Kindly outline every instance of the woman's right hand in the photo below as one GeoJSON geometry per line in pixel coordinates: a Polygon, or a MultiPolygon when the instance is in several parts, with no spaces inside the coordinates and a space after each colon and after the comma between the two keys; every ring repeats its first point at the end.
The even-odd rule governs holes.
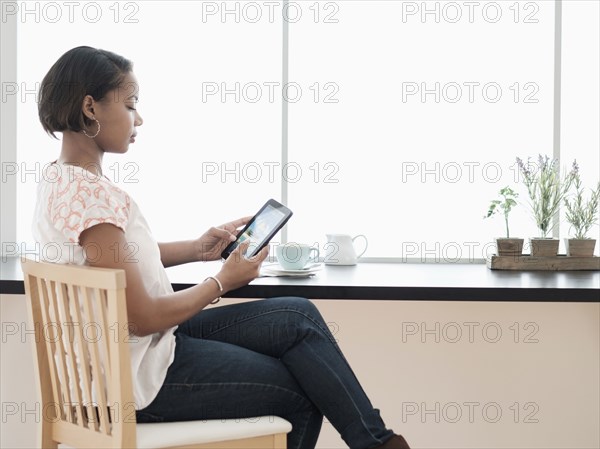
{"type": "Polygon", "coordinates": [[[243,257],[251,242],[248,240],[239,245],[229,256],[224,263],[222,268],[217,276],[221,282],[225,291],[233,290],[246,285],[257,277],[258,277],[261,265],[268,255],[269,249],[268,245],[252,258],[243,257]]]}

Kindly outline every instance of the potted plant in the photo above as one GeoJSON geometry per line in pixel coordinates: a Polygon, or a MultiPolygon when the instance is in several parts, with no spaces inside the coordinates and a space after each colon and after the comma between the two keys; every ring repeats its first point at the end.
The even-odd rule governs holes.
{"type": "Polygon", "coordinates": [[[504,216],[506,231],[506,237],[500,237],[496,238],[497,249],[499,256],[520,256],[522,253],[524,239],[520,238],[510,238],[508,217],[513,207],[517,205],[516,198],[518,197],[518,193],[514,192],[508,185],[500,190],[499,194],[502,199],[500,200],[496,199],[491,201],[487,215],[483,218],[489,218],[496,214],[502,213],[504,216]]]}
{"type": "Polygon", "coordinates": [[[583,197],[584,191],[582,184],[578,166],[575,160],[573,164],[575,195],[571,203],[568,198],[563,199],[566,207],[566,220],[574,230],[574,239],[565,239],[567,256],[592,257],[594,252],[596,240],[586,237],[589,230],[597,221],[599,199],[600,197],[600,181],[595,190],[591,190],[591,194],[589,199],[585,202],[583,197]]]}
{"type": "Polygon", "coordinates": [[[555,221],[560,205],[571,186],[574,178],[573,171],[568,174],[561,180],[560,171],[558,160],[539,155],[537,170],[533,170],[528,158],[527,164],[517,157],[517,163],[528,192],[531,210],[539,232],[539,236],[530,239],[531,249],[531,255],[545,257],[558,255],[559,239],[549,237],[550,232],[554,227],[555,221]]]}

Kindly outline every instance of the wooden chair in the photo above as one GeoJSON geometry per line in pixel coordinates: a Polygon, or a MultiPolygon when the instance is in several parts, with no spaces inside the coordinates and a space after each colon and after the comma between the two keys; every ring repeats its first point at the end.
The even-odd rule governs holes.
{"type": "Polygon", "coordinates": [[[135,418],[130,360],[126,331],[127,315],[125,299],[126,278],[123,270],[37,262],[29,259],[23,259],[21,264],[24,276],[29,318],[35,329],[35,363],[38,379],[38,396],[41,400],[42,417],[37,447],[46,448],[57,448],[59,444],[79,448],[218,448],[222,449],[261,448],[286,448],[286,435],[292,428],[291,424],[280,417],[270,416],[239,419],[137,424],[135,418]]]}

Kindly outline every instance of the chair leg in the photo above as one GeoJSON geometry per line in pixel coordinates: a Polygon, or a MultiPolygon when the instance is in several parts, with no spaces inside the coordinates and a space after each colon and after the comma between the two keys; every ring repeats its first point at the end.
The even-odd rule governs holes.
{"type": "Polygon", "coordinates": [[[287,449],[287,435],[284,433],[274,434],[274,446],[273,444],[274,449],[287,449]]]}
{"type": "Polygon", "coordinates": [[[53,440],[51,435],[52,427],[51,423],[45,421],[43,416],[42,418],[42,422],[38,429],[40,433],[37,435],[37,439],[38,443],[37,447],[43,449],[58,449],[58,443],[53,440]]]}

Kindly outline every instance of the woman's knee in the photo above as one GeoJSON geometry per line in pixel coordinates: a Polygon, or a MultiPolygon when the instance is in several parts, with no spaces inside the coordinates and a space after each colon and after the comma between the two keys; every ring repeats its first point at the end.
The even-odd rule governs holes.
{"type": "Polygon", "coordinates": [[[289,323],[295,325],[287,328],[286,332],[298,331],[302,332],[302,337],[305,338],[312,334],[320,338],[324,336],[328,337],[330,340],[335,341],[334,337],[331,334],[328,325],[314,303],[309,299],[302,297],[289,297],[271,298],[275,301],[277,301],[281,308],[280,311],[285,312],[289,323]]]}
{"type": "Polygon", "coordinates": [[[320,312],[312,301],[304,297],[294,296],[285,296],[287,297],[272,298],[278,301],[282,306],[284,308],[298,311],[310,315],[321,317],[320,312]]]}

